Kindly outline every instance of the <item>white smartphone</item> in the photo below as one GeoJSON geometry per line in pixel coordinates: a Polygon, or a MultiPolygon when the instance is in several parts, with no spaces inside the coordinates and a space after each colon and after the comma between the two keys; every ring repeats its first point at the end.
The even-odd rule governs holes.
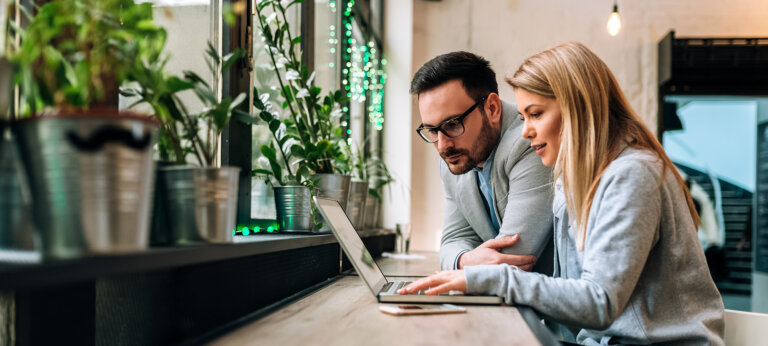
{"type": "Polygon", "coordinates": [[[466,312],[466,308],[450,304],[444,304],[440,305],[379,305],[379,310],[385,313],[395,315],[408,315],[431,314],[458,313],[462,313],[466,312]]]}

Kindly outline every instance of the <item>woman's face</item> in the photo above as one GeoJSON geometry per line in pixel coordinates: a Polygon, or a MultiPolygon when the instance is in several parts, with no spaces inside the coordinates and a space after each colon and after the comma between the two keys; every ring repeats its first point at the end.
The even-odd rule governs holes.
{"type": "Polygon", "coordinates": [[[547,97],[531,93],[518,87],[515,91],[516,100],[519,113],[524,121],[522,133],[523,138],[527,139],[531,142],[531,146],[542,159],[542,163],[546,166],[554,166],[556,162],[560,147],[560,135],[562,123],[561,118],[561,110],[555,98],[547,97]]]}

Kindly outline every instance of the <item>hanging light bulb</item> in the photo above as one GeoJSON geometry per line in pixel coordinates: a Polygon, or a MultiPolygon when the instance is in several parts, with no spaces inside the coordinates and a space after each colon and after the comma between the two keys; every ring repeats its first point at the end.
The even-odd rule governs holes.
{"type": "Polygon", "coordinates": [[[614,2],[613,10],[609,18],[607,25],[607,30],[611,36],[616,36],[619,32],[621,28],[621,23],[618,11],[618,7],[615,1],[614,2]]]}

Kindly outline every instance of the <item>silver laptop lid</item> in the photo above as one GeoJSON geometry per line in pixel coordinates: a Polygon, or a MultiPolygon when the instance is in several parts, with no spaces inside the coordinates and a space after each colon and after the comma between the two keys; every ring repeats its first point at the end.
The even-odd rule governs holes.
{"type": "Polygon", "coordinates": [[[313,197],[320,211],[332,230],[344,251],[352,263],[357,272],[363,279],[374,295],[378,295],[382,288],[387,282],[380,269],[364,245],[351,222],[339,204],[336,200],[313,197]]]}

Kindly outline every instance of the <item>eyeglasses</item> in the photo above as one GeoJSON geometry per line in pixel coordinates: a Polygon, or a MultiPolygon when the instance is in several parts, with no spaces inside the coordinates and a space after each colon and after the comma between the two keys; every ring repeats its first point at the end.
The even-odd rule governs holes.
{"type": "Polygon", "coordinates": [[[438,131],[441,132],[448,137],[453,138],[460,136],[465,132],[465,128],[463,124],[463,119],[469,115],[475,108],[486,100],[487,96],[483,97],[463,113],[460,115],[446,120],[437,126],[428,126],[422,125],[417,128],[416,131],[427,143],[434,143],[438,141],[438,131]]]}

